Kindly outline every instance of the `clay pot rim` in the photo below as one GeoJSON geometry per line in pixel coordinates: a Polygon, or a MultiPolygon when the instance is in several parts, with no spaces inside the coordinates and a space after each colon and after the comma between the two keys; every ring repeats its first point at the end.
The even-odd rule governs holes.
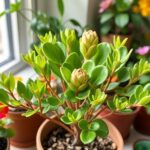
{"type": "MultiPolygon", "coordinates": [[[[121,112],[113,112],[113,114],[120,116],[128,115],[132,115],[137,113],[140,109],[142,107],[135,107],[135,110],[132,112],[125,113],[121,112]]],[[[106,111],[111,111],[108,107],[106,111]]]]}
{"type": "MultiPolygon", "coordinates": [[[[107,119],[103,119],[107,124],[111,131],[114,130],[115,133],[118,138],[119,136],[118,141],[119,139],[119,145],[120,147],[118,148],[123,148],[121,149],[117,149],[119,150],[123,150],[124,142],[122,137],[120,133],[116,127],[109,121],[107,119]]],[[[43,129],[46,124],[50,122],[50,120],[46,119],[41,125],[38,130],[36,137],[36,148],[40,148],[40,150],[43,150],[43,148],[41,144],[40,145],[41,141],[41,137],[43,129]]],[[[109,135],[113,141],[113,142],[117,142],[112,139],[112,136],[110,136],[110,132],[109,131],[109,135]]],[[[55,118],[57,116],[52,116],[51,119],[55,118]]],[[[118,146],[117,143],[115,144],[118,146]]]]}
{"type": "Polygon", "coordinates": [[[138,139],[133,142],[132,146],[132,150],[134,150],[134,146],[137,142],[142,141],[150,141],[150,139],[142,138],[140,139],[138,139]]]}
{"type": "Polygon", "coordinates": [[[26,111],[17,111],[19,112],[10,110],[7,112],[11,114],[19,115],[25,112],[26,111]]]}

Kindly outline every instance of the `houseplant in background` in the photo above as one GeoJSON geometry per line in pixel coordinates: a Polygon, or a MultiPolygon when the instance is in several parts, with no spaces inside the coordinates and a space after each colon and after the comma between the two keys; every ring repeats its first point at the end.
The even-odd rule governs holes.
{"type": "Polygon", "coordinates": [[[30,24],[30,27],[34,34],[35,40],[34,42],[38,44],[39,42],[37,35],[44,35],[49,32],[51,31],[52,33],[59,37],[59,32],[60,30],[64,30],[67,26],[75,28],[78,35],[80,36],[84,29],[84,27],[76,20],[72,18],[67,20],[63,21],[63,17],[65,12],[65,8],[64,5],[63,0],[57,0],[57,8],[59,15],[59,17],[51,16],[46,14],[46,13],[39,11],[37,11],[37,12],[31,9],[25,8],[23,8],[21,0],[17,0],[17,2],[15,3],[11,3],[9,9],[7,9],[2,12],[0,12],[0,16],[2,16],[6,14],[14,13],[16,12],[30,24]],[[32,20],[31,20],[25,15],[24,11],[28,11],[32,13],[32,20]]]}
{"type": "MultiPolygon", "coordinates": [[[[148,135],[150,135],[150,127],[149,129],[150,123],[150,109],[148,108],[144,108],[142,107],[138,113],[135,119],[134,123],[134,127],[138,132],[148,135]]],[[[148,61],[150,61],[150,47],[149,45],[145,45],[147,46],[140,47],[135,50],[136,56],[136,60],[140,59],[144,59],[148,61]]],[[[144,75],[142,78],[141,76],[140,83],[144,85],[146,84],[150,84],[150,80],[149,78],[150,74],[148,74],[144,75]]]]}
{"type": "Polygon", "coordinates": [[[14,131],[12,129],[8,128],[6,128],[7,125],[13,122],[9,119],[7,118],[6,117],[6,116],[8,112],[8,106],[4,105],[6,104],[0,103],[0,149],[3,150],[9,150],[10,146],[9,138],[13,136],[14,136],[14,131]]]}
{"type": "Polygon", "coordinates": [[[67,29],[60,32],[61,42],[57,40],[57,38],[50,33],[40,37],[41,43],[39,47],[35,46],[36,51],[31,51],[27,54],[23,56],[24,61],[28,63],[39,75],[45,78],[45,82],[41,82],[38,78],[34,81],[30,79],[26,84],[20,81],[14,82],[13,76],[10,77],[4,74],[1,75],[1,82],[3,94],[0,95],[5,103],[10,106],[12,105],[18,107],[23,108],[27,111],[22,113],[23,116],[29,117],[37,113],[47,119],[40,128],[37,135],[37,150],[45,149],[49,147],[53,149],[60,147],[60,149],[65,149],[66,145],[72,147],[69,149],[75,149],[83,147],[84,150],[89,148],[94,149],[95,146],[100,149],[104,148],[123,150],[123,142],[121,136],[112,124],[105,120],[102,119],[112,114],[112,112],[120,112],[125,113],[134,111],[135,108],[141,106],[147,106],[150,102],[149,86],[143,86],[136,84],[140,76],[150,71],[150,64],[144,60],[139,61],[132,69],[125,66],[125,65],[130,56],[132,50],[128,51],[125,45],[127,39],[120,41],[120,38],[114,38],[113,44],[103,43],[98,43],[98,37],[94,31],[85,31],[79,41],[74,30],[67,29]],[[60,80],[62,89],[63,92],[58,93],[53,90],[51,86],[49,77],[52,73],[55,74],[56,78],[60,80]],[[112,109],[110,113],[102,116],[101,113],[107,108],[112,109]],[[17,97],[13,94],[16,90],[19,96],[17,97]],[[116,82],[111,82],[114,77],[116,77],[116,82]],[[60,140],[68,142],[64,144],[60,140]],[[101,139],[108,136],[111,138],[101,139]],[[49,90],[47,90],[46,86],[49,86],[49,90]],[[105,142],[108,144],[101,144],[105,142]]]}
{"type": "MultiPolygon", "coordinates": [[[[19,107],[17,108],[14,107],[19,105],[18,104],[18,103],[12,100],[11,107],[9,107],[9,110],[7,114],[8,118],[9,118],[14,121],[10,124],[7,124],[6,128],[10,128],[14,130],[15,134],[14,136],[10,138],[10,144],[16,147],[21,147],[19,148],[28,147],[35,145],[35,140],[37,131],[39,127],[44,120],[45,119],[37,114],[36,114],[29,118],[27,118],[21,115],[25,110],[24,109],[19,107]]],[[[22,78],[18,77],[13,78],[12,75],[13,74],[9,74],[7,78],[9,81],[9,83],[6,79],[4,82],[6,83],[4,83],[7,88],[8,89],[13,90],[14,86],[13,84],[22,78]]],[[[4,101],[8,98],[4,93],[3,90],[0,90],[1,95],[3,95],[4,96],[0,97],[2,102],[6,105],[3,106],[10,106],[4,101]]],[[[15,93],[16,98],[17,97],[17,93],[15,93]]],[[[5,78],[4,74],[2,78],[5,78]]],[[[11,94],[10,92],[9,94],[11,94]]],[[[8,111],[8,107],[7,108],[8,111]]],[[[6,108],[5,109],[6,111],[6,108]]]]}
{"type": "Polygon", "coordinates": [[[103,0],[100,2],[99,9],[99,20],[100,28],[101,40],[104,41],[111,42],[114,34],[119,35],[123,38],[128,37],[128,46],[131,46],[131,41],[132,39],[136,41],[138,37],[142,37],[140,36],[144,34],[142,33],[147,33],[147,31],[145,29],[149,30],[150,22],[148,17],[150,16],[150,11],[149,7],[150,5],[148,0],[105,0],[107,1],[103,0]]]}

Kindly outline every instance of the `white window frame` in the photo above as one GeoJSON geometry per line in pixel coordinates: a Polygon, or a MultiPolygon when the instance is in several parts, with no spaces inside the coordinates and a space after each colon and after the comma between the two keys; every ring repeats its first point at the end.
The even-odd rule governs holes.
{"type": "MultiPolygon", "coordinates": [[[[5,73],[12,72],[14,73],[24,68],[26,65],[21,59],[21,54],[27,53],[28,50],[32,41],[32,35],[29,28],[29,23],[25,20],[18,14],[16,13],[14,13],[9,16],[11,16],[12,30],[13,41],[14,51],[14,59],[5,64],[1,66],[0,67],[0,73],[5,72],[5,73]]],[[[31,1],[22,1],[22,4],[24,8],[31,8],[31,1]]],[[[24,12],[25,15],[28,15],[29,18],[33,17],[28,13],[24,12]]],[[[10,3],[14,3],[16,1],[14,0],[10,0],[10,3]]]]}

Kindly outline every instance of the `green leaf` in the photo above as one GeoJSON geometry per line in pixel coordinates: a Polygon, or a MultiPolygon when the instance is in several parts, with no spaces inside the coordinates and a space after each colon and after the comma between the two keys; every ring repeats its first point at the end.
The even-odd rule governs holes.
{"type": "Polygon", "coordinates": [[[125,27],[128,23],[129,22],[129,18],[128,14],[123,13],[121,14],[116,15],[115,20],[116,25],[121,28],[125,27]]]}
{"type": "Polygon", "coordinates": [[[73,115],[76,121],[78,121],[80,118],[81,120],[81,118],[83,115],[82,110],[79,109],[75,111],[74,110],[73,115]]]}
{"type": "Polygon", "coordinates": [[[71,71],[67,68],[63,66],[60,68],[61,74],[63,78],[67,83],[70,82],[71,75],[71,71]]]}
{"type": "Polygon", "coordinates": [[[7,93],[4,89],[0,89],[0,102],[1,102],[7,105],[9,100],[9,97],[7,93]]]}
{"type": "Polygon", "coordinates": [[[102,25],[101,25],[100,29],[100,33],[103,35],[107,35],[110,31],[111,30],[111,26],[110,23],[106,23],[102,25]]]}
{"type": "Polygon", "coordinates": [[[81,25],[77,20],[73,19],[71,19],[67,20],[72,23],[72,24],[76,26],[81,27],[81,25]]]}
{"type": "Polygon", "coordinates": [[[24,114],[23,112],[22,116],[29,117],[35,114],[39,111],[39,108],[38,108],[34,110],[27,110],[24,114]]]}
{"type": "Polygon", "coordinates": [[[117,10],[121,12],[128,11],[130,8],[132,4],[132,1],[128,0],[116,0],[116,2],[115,2],[117,10]]]}
{"type": "Polygon", "coordinates": [[[99,124],[99,128],[100,129],[96,130],[96,134],[101,137],[104,138],[108,136],[109,130],[107,125],[104,121],[100,119],[97,119],[92,122],[94,122],[98,124],[99,124]]]}
{"type": "Polygon", "coordinates": [[[145,96],[147,97],[144,97],[137,103],[143,106],[145,106],[149,104],[150,104],[150,96],[145,96]]]}
{"type": "Polygon", "coordinates": [[[62,78],[60,70],[60,67],[53,63],[50,63],[50,67],[53,73],[57,76],[61,78],[62,78]]]}
{"type": "Polygon", "coordinates": [[[103,43],[97,45],[96,51],[96,55],[94,57],[95,64],[104,64],[106,61],[108,56],[111,51],[110,45],[107,43],[103,42],[103,43]]]}
{"type": "Polygon", "coordinates": [[[72,124],[72,120],[71,122],[68,118],[69,117],[63,116],[59,119],[61,119],[61,121],[68,125],[72,124]]]}
{"type": "Polygon", "coordinates": [[[90,90],[88,88],[87,90],[77,93],[79,94],[75,97],[78,99],[82,100],[88,97],[90,93],[90,90]]]}
{"type": "Polygon", "coordinates": [[[10,129],[11,128],[6,128],[0,127],[0,137],[5,138],[13,137],[15,134],[14,130],[10,129]]]}
{"type": "Polygon", "coordinates": [[[60,15],[63,16],[64,14],[64,5],[63,0],[57,0],[57,4],[60,15]]]}
{"type": "Polygon", "coordinates": [[[54,106],[58,106],[60,103],[59,99],[58,99],[54,97],[49,97],[47,100],[49,104],[49,105],[54,106]]]}
{"type": "Polygon", "coordinates": [[[84,119],[83,119],[81,120],[80,120],[78,124],[79,126],[79,128],[83,130],[83,129],[87,129],[88,127],[88,121],[84,119]]]}
{"type": "Polygon", "coordinates": [[[92,142],[92,140],[93,142],[96,137],[96,133],[93,131],[88,130],[84,129],[86,130],[82,130],[80,136],[81,141],[85,144],[88,144],[92,142]]]}
{"type": "Polygon", "coordinates": [[[118,82],[112,82],[114,83],[110,83],[107,89],[108,90],[112,90],[119,86],[120,83],[118,82]]]}
{"type": "Polygon", "coordinates": [[[48,43],[47,43],[43,45],[43,50],[46,57],[52,62],[58,64],[62,64],[64,62],[65,58],[65,56],[62,49],[56,44],[48,43]]]}
{"type": "Polygon", "coordinates": [[[70,54],[65,61],[63,65],[63,66],[67,66],[65,65],[69,66],[69,68],[71,71],[72,73],[73,70],[81,67],[81,61],[79,55],[75,52],[74,52],[70,54]]]}
{"type": "Polygon", "coordinates": [[[93,61],[92,60],[88,60],[84,62],[82,66],[82,68],[86,71],[89,76],[91,76],[92,70],[94,69],[95,65],[93,61]]]}
{"type": "Polygon", "coordinates": [[[15,107],[17,107],[21,105],[21,103],[19,101],[11,99],[10,101],[9,99],[10,105],[11,105],[15,107]]]}
{"type": "Polygon", "coordinates": [[[124,82],[129,80],[130,76],[129,72],[127,68],[124,67],[120,69],[117,73],[117,77],[119,78],[119,82],[124,82]]]}
{"type": "Polygon", "coordinates": [[[101,13],[100,19],[100,23],[103,24],[111,19],[114,15],[112,12],[108,11],[104,12],[102,15],[101,13]]]}
{"type": "Polygon", "coordinates": [[[99,85],[103,83],[106,79],[108,75],[108,71],[106,67],[101,65],[100,65],[96,67],[95,67],[92,72],[91,77],[91,78],[90,82],[95,85],[99,85]]]}

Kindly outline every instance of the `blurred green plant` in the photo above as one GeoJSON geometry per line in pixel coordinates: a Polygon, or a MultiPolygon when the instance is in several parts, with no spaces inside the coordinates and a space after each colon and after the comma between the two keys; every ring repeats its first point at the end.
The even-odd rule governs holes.
{"type": "Polygon", "coordinates": [[[135,34],[139,33],[142,34],[143,32],[143,27],[148,29],[149,31],[150,22],[149,18],[150,14],[149,9],[149,2],[148,0],[142,1],[144,0],[114,0],[116,1],[110,0],[103,0],[100,2],[99,9],[99,15],[100,33],[103,35],[107,35],[108,33],[117,34],[121,34],[125,35],[133,33],[135,34]]]}

